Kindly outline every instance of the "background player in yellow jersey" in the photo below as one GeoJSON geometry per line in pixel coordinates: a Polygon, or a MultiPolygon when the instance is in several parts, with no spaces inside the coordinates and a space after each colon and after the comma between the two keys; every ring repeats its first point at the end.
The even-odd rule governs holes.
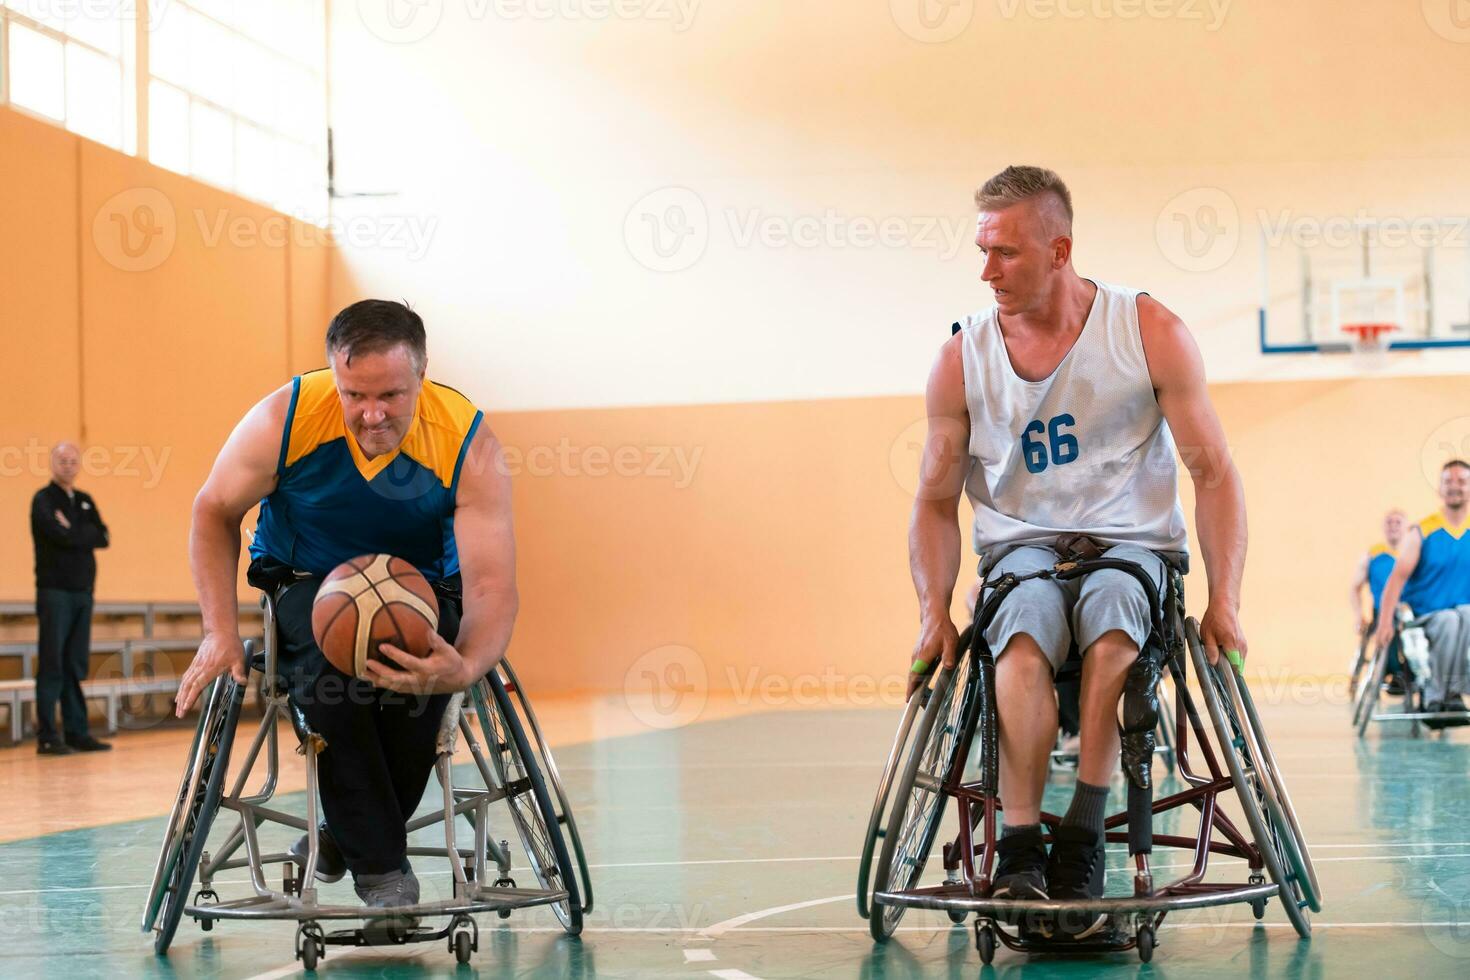
{"type": "Polygon", "coordinates": [[[421,318],[401,303],[366,300],[345,308],[334,318],[325,338],[329,369],[300,376],[255,404],[230,435],[195,502],[189,548],[206,636],[182,680],[176,708],[181,717],[209,682],[228,670],[241,683],[247,674],[238,629],[236,588],[242,519],[258,501],[262,509],[251,551],[250,582],[276,594],[280,668],[293,702],[329,744],[320,761],[320,794],[327,825],[317,872],[328,882],[351,870],[359,896],[371,907],[400,907],[418,902],[419,885],[407,860],[405,822],[419,802],[433,764],[435,735],[449,693],[468,687],[505,654],[518,606],[509,483],[496,440],[464,395],[426,379],[426,338],[421,318]],[[442,612],[429,655],[421,660],[384,646],[399,668],[372,663],[375,684],[346,676],[328,663],[311,636],[310,612],[321,577],[347,558],[379,551],[410,560],[434,584],[442,612]]]}
{"type": "Polygon", "coordinates": [[[1394,555],[1404,536],[1407,518],[1403,510],[1395,508],[1386,513],[1383,519],[1383,540],[1369,548],[1360,560],[1355,571],[1349,600],[1354,613],[1354,626],[1360,633],[1376,623],[1382,594],[1395,563],[1394,555]],[[1362,599],[1364,586],[1368,588],[1371,604],[1371,613],[1365,613],[1362,599]]]}
{"type": "MultiPolygon", "coordinates": [[[[1467,646],[1470,642],[1470,537],[1467,533],[1467,509],[1470,505],[1470,463],[1456,459],[1442,466],[1439,489],[1442,505],[1440,509],[1409,528],[1396,552],[1394,568],[1384,587],[1374,644],[1381,647],[1392,640],[1394,625],[1392,611],[1404,601],[1416,617],[1428,617],[1424,625],[1430,648],[1430,677],[1422,680],[1425,710],[1436,712],[1464,710],[1463,696],[1470,685],[1470,664],[1467,660],[1467,646]]],[[[1426,722],[1431,728],[1464,722],[1426,722]]]]}

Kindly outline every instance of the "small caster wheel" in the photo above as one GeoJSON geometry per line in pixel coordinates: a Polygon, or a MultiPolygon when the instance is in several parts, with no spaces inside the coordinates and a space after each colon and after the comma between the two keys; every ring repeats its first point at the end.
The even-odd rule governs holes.
{"type": "Polygon", "coordinates": [[[1136,937],[1137,950],[1141,961],[1146,964],[1151,961],[1155,945],[1155,939],[1153,931],[1149,926],[1141,926],[1138,930],[1136,937]]]}
{"type": "Polygon", "coordinates": [[[1263,900],[1255,900],[1250,903],[1254,918],[1257,920],[1263,919],[1266,909],[1266,902],[1263,900]]]}
{"type": "Polygon", "coordinates": [[[200,918],[199,922],[201,930],[207,932],[212,931],[214,924],[214,920],[211,918],[200,918]]]}
{"type": "Polygon", "coordinates": [[[968,915],[967,911],[950,909],[952,910],[947,910],[947,914],[951,922],[957,924],[963,924],[966,920],[968,915]]]}
{"type": "Polygon", "coordinates": [[[301,956],[304,969],[308,971],[315,971],[318,964],[320,952],[315,938],[309,936],[302,939],[301,956]]]}
{"type": "Polygon", "coordinates": [[[459,964],[467,964],[471,961],[472,944],[471,935],[467,932],[460,932],[454,938],[454,949],[456,960],[459,964]]]}
{"type": "Polygon", "coordinates": [[[497,911],[498,917],[502,919],[508,919],[511,914],[511,909],[501,909],[497,911]]]}
{"type": "Polygon", "coordinates": [[[988,965],[992,963],[996,949],[996,939],[993,927],[988,924],[982,927],[977,925],[976,934],[976,945],[982,964],[988,965]]]}

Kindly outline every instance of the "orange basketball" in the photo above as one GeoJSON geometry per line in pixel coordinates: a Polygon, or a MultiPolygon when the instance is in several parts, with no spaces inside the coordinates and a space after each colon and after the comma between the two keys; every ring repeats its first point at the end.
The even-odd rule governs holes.
{"type": "Polygon", "coordinates": [[[409,562],[392,556],[380,554],[359,556],[341,564],[323,580],[313,603],[312,628],[316,642],[332,665],[347,674],[371,681],[365,666],[369,660],[386,660],[390,666],[397,666],[378,649],[385,642],[420,658],[429,652],[429,635],[438,628],[438,605],[433,590],[426,578],[409,562]]]}

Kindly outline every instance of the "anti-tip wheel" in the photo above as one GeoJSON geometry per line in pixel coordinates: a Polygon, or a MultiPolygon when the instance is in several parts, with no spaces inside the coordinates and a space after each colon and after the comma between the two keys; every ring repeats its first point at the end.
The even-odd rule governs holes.
{"type": "Polygon", "coordinates": [[[1260,920],[1264,918],[1266,907],[1266,901],[1262,899],[1260,900],[1255,900],[1250,903],[1255,920],[1260,920]]]}
{"type": "Polygon", "coordinates": [[[472,943],[470,934],[465,931],[457,934],[454,939],[454,950],[456,959],[459,964],[467,964],[471,961],[472,943]]]}
{"type": "Polygon", "coordinates": [[[993,961],[997,943],[993,927],[988,925],[980,926],[977,922],[976,935],[976,944],[982,963],[988,965],[993,961]]]}
{"type": "Polygon", "coordinates": [[[319,958],[319,950],[315,938],[309,936],[302,939],[301,956],[303,967],[306,971],[315,971],[317,967],[319,958]]]}
{"type": "Polygon", "coordinates": [[[1139,957],[1144,964],[1151,961],[1155,946],[1155,939],[1153,929],[1148,926],[1140,926],[1136,935],[1136,944],[1139,957]]]}
{"type": "Polygon", "coordinates": [[[967,912],[962,910],[949,909],[947,914],[951,922],[957,924],[961,924],[965,922],[968,916],[967,912]]]}

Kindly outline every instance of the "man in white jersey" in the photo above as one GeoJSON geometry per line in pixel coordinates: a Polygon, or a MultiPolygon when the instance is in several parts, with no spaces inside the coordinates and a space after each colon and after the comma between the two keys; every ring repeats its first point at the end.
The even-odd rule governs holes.
{"type": "MultiPolygon", "coordinates": [[[[959,498],[966,491],[975,509],[974,544],[987,580],[1049,567],[1058,561],[1058,538],[1086,534],[1112,557],[1140,563],[1163,593],[1166,571],[1158,552],[1186,552],[1186,525],[1177,495],[1176,438],[1196,489],[1196,521],[1210,592],[1200,631],[1211,663],[1224,651],[1247,652],[1237,613],[1247,534],[1243,489],[1208,394],[1199,350],[1181,320],[1146,294],[1081,278],[1072,267],[1072,208],[1069,192],[1055,172],[1013,165],[989,180],[976,194],[983,281],[993,289],[995,306],[965,319],[940,353],[927,385],[928,433],[910,531],[911,568],[922,611],[912,687],[935,660],[954,665],[958,634],[949,612],[960,563],[959,498]]],[[[1110,568],[1067,583],[1032,578],[1011,592],[985,633],[996,658],[1003,824],[993,897],[1065,900],[1102,895],[1103,824],[1109,779],[1117,767],[1120,742],[1117,714],[1126,676],[1150,632],[1150,607],[1142,584],[1130,574],[1110,568]],[[1053,676],[1074,641],[1082,653],[1081,754],[1074,798],[1047,856],[1038,822],[1048,760],[1058,729],[1053,676]]],[[[1084,939],[1104,926],[1104,916],[1056,925],[1066,935],[1084,939]]]]}

